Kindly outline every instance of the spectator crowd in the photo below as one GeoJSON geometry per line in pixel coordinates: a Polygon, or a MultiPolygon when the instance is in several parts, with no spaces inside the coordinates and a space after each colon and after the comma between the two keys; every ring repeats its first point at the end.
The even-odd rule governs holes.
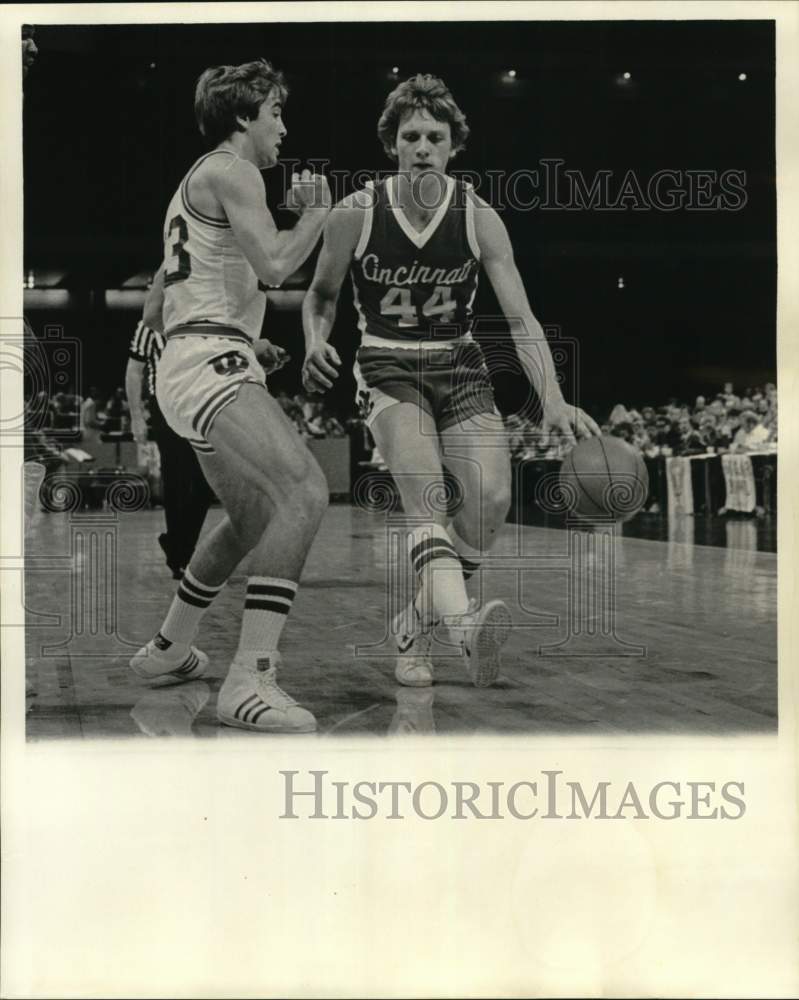
{"type": "MultiPolygon", "coordinates": [[[[699,395],[692,406],[674,399],[661,407],[643,406],[639,410],[620,404],[615,405],[601,428],[603,433],[620,437],[638,449],[647,457],[687,456],[706,453],[775,451],[777,444],[777,395],[775,385],[769,383],[762,387],[746,388],[741,396],[736,393],[730,382],[710,400],[699,395]]],[[[515,414],[506,418],[511,454],[515,460],[542,458],[560,459],[569,447],[566,442],[554,441],[530,421],[515,414]]]]}
{"type": "MultiPolygon", "coordinates": [[[[26,399],[26,458],[40,461],[50,472],[72,458],[76,448],[90,456],[94,445],[102,434],[117,432],[126,433],[130,431],[130,412],[124,388],[120,387],[111,392],[103,392],[92,386],[85,397],[69,392],[48,393],[42,390],[26,399]]],[[[275,397],[302,437],[309,438],[343,437],[347,435],[351,420],[344,424],[328,411],[322,401],[310,400],[301,393],[291,397],[283,391],[275,397]]]]}
{"type": "Polygon", "coordinates": [[[309,400],[304,394],[299,393],[292,397],[285,392],[279,392],[275,398],[287,416],[295,426],[301,437],[306,438],[328,438],[345,437],[351,421],[346,421],[346,426],[327,410],[323,401],[319,400],[309,400]]]}
{"type": "MultiPolygon", "coordinates": [[[[674,399],[657,408],[647,404],[638,409],[616,404],[601,427],[603,433],[621,437],[640,450],[646,457],[732,452],[774,451],[777,443],[777,396],[774,384],[745,389],[739,396],[729,382],[712,399],[699,395],[692,406],[674,399]]],[[[88,454],[101,433],[130,431],[130,413],[123,387],[109,393],[92,386],[85,397],[63,391],[50,396],[44,390],[26,401],[27,457],[38,459],[50,470],[68,460],[58,441],[66,430],[72,448],[79,444],[88,454]]],[[[293,396],[279,391],[276,400],[304,439],[344,437],[359,420],[340,420],[327,410],[324,401],[310,399],[301,392],[293,396]]],[[[512,459],[561,459],[570,446],[543,434],[538,424],[514,413],[505,418],[512,459]]],[[[381,462],[379,455],[373,455],[373,462],[381,462]]]]}

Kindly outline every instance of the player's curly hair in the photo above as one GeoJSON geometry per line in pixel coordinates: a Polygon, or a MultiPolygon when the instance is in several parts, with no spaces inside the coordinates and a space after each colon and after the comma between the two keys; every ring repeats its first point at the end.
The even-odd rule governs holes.
{"type": "Polygon", "coordinates": [[[202,73],[196,84],[194,107],[199,130],[211,148],[226,140],[233,132],[243,130],[236,117],[252,120],[258,116],[260,107],[274,89],[278,89],[282,102],[287,98],[288,88],[282,73],[274,69],[268,61],[262,59],[235,66],[220,66],[209,68],[202,73]]]}
{"type": "Polygon", "coordinates": [[[389,94],[377,126],[377,134],[386,152],[393,159],[397,159],[392,150],[396,145],[397,132],[402,118],[418,108],[424,108],[438,121],[450,124],[453,152],[458,152],[463,148],[470,132],[466,119],[443,80],[430,74],[418,74],[402,83],[389,94]]]}

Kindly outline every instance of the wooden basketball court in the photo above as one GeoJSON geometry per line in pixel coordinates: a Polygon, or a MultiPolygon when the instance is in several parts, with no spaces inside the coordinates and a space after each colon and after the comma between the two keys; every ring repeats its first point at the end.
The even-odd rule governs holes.
{"type": "MultiPolygon", "coordinates": [[[[774,733],[777,725],[777,555],[755,550],[750,531],[731,532],[727,547],[711,547],[678,540],[664,541],[507,524],[482,576],[486,595],[505,599],[515,621],[499,683],[491,689],[474,689],[453,649],[439,644],[434,688],[409,690],[395,683],[392,639],[387,633],[387,582],[400,523],[346,504],[330,507],[312,550],[283,641],[282,686],[317,716],[320,736],[419,733],[609,734],[666,733],[703,735],[774,733]]],[[[184,685],[151,689],[128,670],[127,659],[158,629],[175,589],[156,541],[163,512],[146,510],[129,513],[41,514],[29,543],[26,570],[28,711],[27,730],[29,739],[177,736],[265,739],[263,735],[229,730],[215,722],[215,698],[237,643],[246,569],[243,565],[206,615],[197,644],[211,656],[210,677],[184,685]]],[[[675,530],[670,537],[688,539],[688,532],[675,530]]],[[[210,511],[209,523],[222,516],[219,510],[210,511]]]]}

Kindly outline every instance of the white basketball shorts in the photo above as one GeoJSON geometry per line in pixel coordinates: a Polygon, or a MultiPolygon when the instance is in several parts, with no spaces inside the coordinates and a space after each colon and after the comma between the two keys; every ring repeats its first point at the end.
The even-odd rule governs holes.
{"type": "Polygon", "coordinates": [[[234,401],[241,386],[246,383],[256,383],[266,388],[264,370],[256,358],[248,339],[232,330],[229,335],[185,334],[176,332],[169,335],[156,370],[156,397],[165,419],[175,432],[186,439],[199,452],[212,453],[214,449],[206,438],[215,419],[225,406],[234,401]]]}

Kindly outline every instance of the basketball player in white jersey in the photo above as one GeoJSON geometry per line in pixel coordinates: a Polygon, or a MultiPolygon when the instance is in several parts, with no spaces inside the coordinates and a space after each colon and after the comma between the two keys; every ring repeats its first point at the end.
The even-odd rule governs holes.
{"type": "Polygon", "coordinates": [[[400,683],[418,687],[432,684],[431,626],[442,617],[456,645],[462,645],[470,677],[478,687],[493,683],[500,669],[500,649],[509,632],[510,615],[501,600],[478,605],[468,599],[464,581],[480,564],[505,520],[510,502],[510,466],[506,435],[480,349],[471,337],[472,307],[480,264],[487,274],[507,320],[523,368],[542,400],[544,427],[569,437],[600,433],[591,417],[564,402],[544,332],[532,313],[504,225],[496,213],[466,185],[446,176],[449,162],[463,146],[469,131],[465,118],[441,79],[420,74],[397,87],[388,97],[377,131],[386,151],[398,165],[397,175],[343,200],[329,218],[315,275],[303,307],[306,347],[305,388],[319,391],[331,386],[341,360],[328,341],[344,276],[351,271],[361,336],[355,371],[362,413],[401,493],[404,512],[420,522],[409,534],[409,556],[420,585],[416,600],[394,625],[399,653],[395,674],[400,683]],[[448,531],[447,515],[430,509],[431,486],[443,488],[442,460],[462,486],[463,503],[448,531]]]}
{"type": "Polygon", "coordinates": [[[167,676],[171,681],[191,680],[204,674],[208,658],[192,645],[201,617],[243,557],[250,552],[248,585],[238,648],[219,694],[217,712],[222,723],[262,732],[307,732],[315,729],[315,718],[277,686],[278,642],[298,586],[302,567],[328,501],[328,487],[322,471],[265,386],[264,374],[252,346],[261,334],[267,286],[278,287],[310,254],[322,231],[332,201],[325,178],[305,172],[294,180],[289,198],[301,217],[292,231],[278,231],[266,204],[261,170],[276,166],[286,129],[281,114],[287,91],[282,75],[263,61],[207,69],[196,84],[195,111],[200,129],[212,150],[191,167],[170,203],[164,225],[165,258],[157,279],[164,283],[163,323],[166,342],[159,364],[156,394],[165,419],[195,447],[205,476],[227,512],[221,522],[200,540],[159,633],[130,661],[134,672],[146,678],[167,676]]]}

